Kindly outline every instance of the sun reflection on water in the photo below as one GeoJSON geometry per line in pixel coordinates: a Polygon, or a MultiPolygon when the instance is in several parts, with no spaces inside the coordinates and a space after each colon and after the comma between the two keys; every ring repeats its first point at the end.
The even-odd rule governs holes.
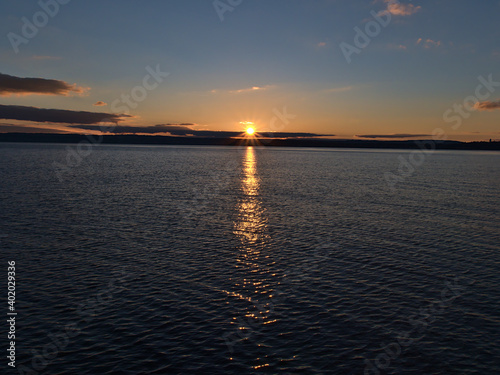
{"type": "Polygon", "coordinates": [[[260,182],[256,169],[256,162],[255,151],[253,147],[248,147],[243,159],[243,173],[241,187],[242,193],[242,197],[238,203],[238,219],[234,224],[234,233],[241,241],[243,253],[256,255],[259,251],[259,247],[251,247],[257,244],[264,245],[264,242],[267,238],[265,231],[267,224],[267,219],[265,218],[259,194],[260,182]]]}
{"type": "MultiPolygon", "coordinates": [[[[260,194],[261,182],[257,170],[256,150],[252,147],[247,147],[242,162],[243,166],[240,189],[241,193],[237,206],[237,217],[234,223],[233,233],[238,238],[240,243],[235,259],[239,277],[235,282],[234,291],[231,295],[237,298],[241,303],[241,309],[236,310],[237,314],[233,319],[234,328],[239,331],[241,340],[249,340],[259,347],[263,346],[258,341],[258,331],[268,324],[274,324],[277,320],[272,318],[273,307],[272,300],[273,296],[275,275],[272,271],[273,262],[268,251],[269,236],[267,232],[268,223],[260,194]]],[[[257,368],[269,366],[264,355],[252,361],[252,367],[257,368]]]]}

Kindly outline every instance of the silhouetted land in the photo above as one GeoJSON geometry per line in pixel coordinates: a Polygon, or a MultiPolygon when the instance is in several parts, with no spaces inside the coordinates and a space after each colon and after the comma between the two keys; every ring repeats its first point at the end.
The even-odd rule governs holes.
{"type": "Polygon", "coordinates": [[[82,141],[94,143],[111,144],[133,144],[156,145],[217,145],[232,146],[249,144],[262,146],[279,147],[312,147],[347,148],[408,149],[434,148],[444,150],[500,150],[500,142],[470,142],[448,141],[418,140],[391,141],[373,140],[353,140],[298,138],[280,139],[267,138],[246,140],[230,138],[186,137],[155,136],[143,135],[119,135],[89,136],[77,134],[4,133],[0,133],[0,142],[24,142],[47,143],[78,143],[82,141]]]}

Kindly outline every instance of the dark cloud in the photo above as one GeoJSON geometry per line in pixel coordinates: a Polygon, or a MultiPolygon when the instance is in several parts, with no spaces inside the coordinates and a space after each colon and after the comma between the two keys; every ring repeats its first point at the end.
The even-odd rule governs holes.
{"type": "Polygon", "coordinates": [[[367,138],[371,139],[380,138],[385,138],[389,139],[398,138],[407,138],[428,137],[433,135],[425,134],[391,134],[389,135],[356,135],[356,137],[361,138],[367,138]]]}
{"type": "Polygon", "coordinates": [[[22,78],[0,73],[0,96],[21,95],[31,95],[35,94],[42,95],[58,95],[67,96],[71,94],[71,93],[82,94],[87,91],[87,88],[79,87],[75,84],[70,84],[66,82],[58,80],[37,78],[22,78]]]}
{"type": "MultiPolygon", "coordinates": [[[[181,136],[193,135],[207,137],[233,137],[241,134],[241,132],[229,132],[207,131],[197,131],[183,124],[159,124],[161,125],[147,126],[121,126],[119,125],[110,129],[106,129],[106,133],[117,134],[134,134],[138,133],[149,134],[157,134],[168,133],[172,135],[181,136]]],[[[101,131],[100,126],[92,125],[74,125],[70,127],[81,129],[101,131]]]]}
{"type": "Polygon", "coordinates": [[[69,131],[67,130],[55,128],[54,126],[44,127],[40,127],[35,125],[31,126],[21,125],[18,124],[0,123],[0,133],[47,133],[51,134],[58,133],[69,133],[69,131]]]}
{"type": "Polygon", "coordinates": [[[97,124],[103,122],[117,123],[127,117],[131,117],[133,116],[122,114],[117,114],[101,113],[78,111],[51,109],[44,109],[33,107],[10,105],[0,105],[0,119],[20,120],[24,121],[45,122],[75,124],[97,124]]]}
{"type": "Polygon", "coordinates": [[[489,101],[479,102],[475,104],[474,108],[480,111],[500,109],[500,100],[498,101],[489,101]]]}
{"type": "MultiPolygon", "coordinates": [[[[193,136],[202,137],[225,138],[243,136],[243,132],[196,130],[190,128],[195,124],[187,123],[183,123],[181,124],[163,124],[151,126],[117,126],[107,130],[108,133],[117,134],[134,134],[138,133],[149,134],[157,134],[168,133],[177,136],[193,136]]],[[[257,136],[271,138],[289,138],[312,137],[322,136],[314,133],[257,133],[257,136]]],[[[74,125],[71,127],[75,128],[100,131],[102,129],[98,126],[92,125],[74,125]]]]}

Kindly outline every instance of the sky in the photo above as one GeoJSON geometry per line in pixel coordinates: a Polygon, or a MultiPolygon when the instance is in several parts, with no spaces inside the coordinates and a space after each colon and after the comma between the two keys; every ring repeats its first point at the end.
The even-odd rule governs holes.
{"type": "Polygon", "coordinates": [[[3,0],[0,6],[0,132],[102,132],[184,135],[206,135],[212,131],[239,132],[251,125],[258,132],[281,132],[296,136],[304,133],[341,138],[376,139],[407,139],[441,137],[462,141],[500,139],[500,45],[500,0],[400,0],[120,0],[96,1],[92,0],[3,0]]]}

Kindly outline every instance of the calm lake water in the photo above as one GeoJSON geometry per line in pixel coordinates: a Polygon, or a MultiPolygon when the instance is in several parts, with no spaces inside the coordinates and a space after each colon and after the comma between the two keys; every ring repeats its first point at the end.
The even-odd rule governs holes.
{"type": "MultiPolygon", "coordinates": [[[[77,374],[500,374],[500,152],[443,151],[425,155],[398,150],[344,150],[208,147],[98,146],[80,160],[68,152],[68,145],[12,144],[0,144],[0,247],[5,280],[8,260],[16,261],[17,334],[16,339],[17,369],[8,373],[77,374]],[[409,172],[401,166],[402,160],[417,160],[419,165],[409,172]],[[398,178],[390,187],[387,173],[398,178]]],[[[6,333],[2,333],[2,350],[8,349],[6,333]]]]}

